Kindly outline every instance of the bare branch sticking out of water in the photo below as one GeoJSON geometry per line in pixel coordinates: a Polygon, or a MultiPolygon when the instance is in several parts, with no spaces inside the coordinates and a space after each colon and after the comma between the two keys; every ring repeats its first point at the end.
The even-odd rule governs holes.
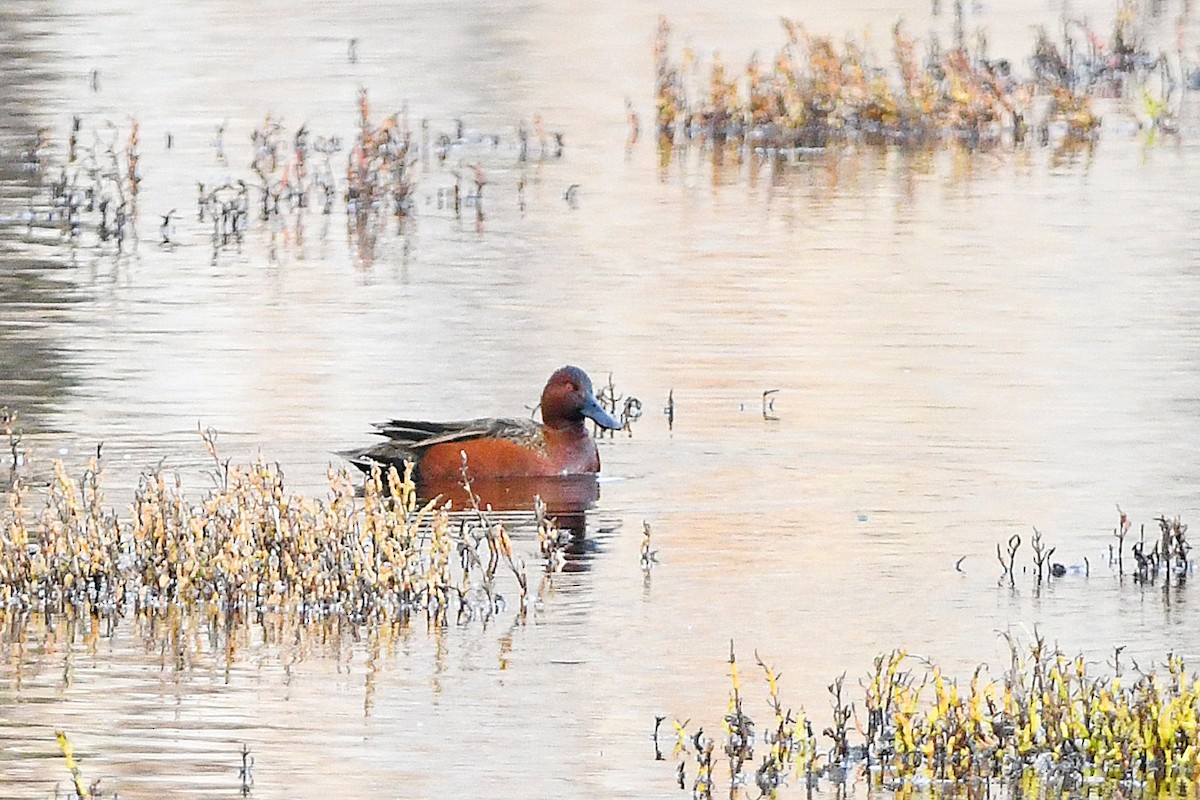
{"type": "MultiPolygon", "coordinates": [[[[135,229],[138,192],[141,184],[138,121],[131,119],[128,137],[122,137],[121,132],[109,122],[100,130],[92,129],[93,143],[89,146],[79,144],[83,124],[80,116],[74,116],[68,138],[67,154],[56,178],[43,180],[49,191],[48,208],[35,212],[32,205],[28,232],[33,233],[34,227],[56,227],[67,240],[75,244],[86,234],[94,231],[99,244],[114,242],[118,253],[123,251],[127,239],[136,250],[137,238],[135,229]]],[[[39,133],[35,164],[40,171],[48,168],[41,158],[43,139],[39,133]]]]}
{"type": "Polygon", "coordinates": [[[19,449],[22,439],[22,433],[16,426],[18,411],[5,406],[0,408],[0,425],[2,425],[7,442],[10,459],[10,469],[13,473],[24,464],[25,454],[19,449]]]}
{"type": "Polygon", "coordinates": [[[772,389],[762,392],[762,414],[764,420],[778,420],[781,418],[774,414],[774,404],[776,397],[780,390],[778,389],[772,389]]]}
{"type": "Polygon", "coordinates": [[[1116,559],[1118,569],[1118,574],[1124,576],[1123,561],[1123,554],[1126,537],[1130,529],[1130,521],[1119,505],[1116,506],[1119,516],[1119,527],[1113,532],[1118,541],[1116,559]]]}
{"type": "Polygon", "coordinates": [[[546,504],[538,494],[535,498],[535,520],[537,525],[539,552],[545,562],[545,568],[548,573],[556,573],[561,571],[566,562],[564,549],[571,539],[571,532],[559,529],[554,519],[548,516],[546,504]]]}
{"type": "MultiPolygon", "coordinates": [[[[632,436],[632,424],[642,417],[643,407],[641,402],[637,397],[623,395],[616,390],[611,371],[608,375],[607,385],[602,386],[596,397],[600,404],[614,417],[618,419],[628,436],[632,436]]],[[[602,439],[606,434],[610,437],[615,437],[615,431],[602,428],[597,424],[593,422],[594,434],[602,439]]]]}
{"type": "Polygon", "coordinates": [[[1037,584],[1041,585],[1044,579],[1048,579],[1053,574],[1053,566],[1050,559],[1057,548],[1051,547],[1047,549],[1040,533],[1035,526],[1031,543],[1034,564],[1036,572],[1037,584]]]}
{"type": "Polygon", "coordinates": [[[651,525],[647,522],[643,520],[643,537],[640,550],[640,563],[643,570],[648,574],[650,570],[657,561],[657,551],[651,549],[651,525]]]}
{"type": "Polygon", "coordinates": [[[1164,580],[1165,586],[1169,586],[1173,578],[1178,586],[1183,586],[1190,568],[1189,554],[1192,549],[1186,538],[1188,526],[1177,517],[1172,518],[1160,517],[1155,520],[1160,523],[1161,539],[1160,549],[1166,574],[1164,580]]]}
{"type": "Polygon", "coordinates": [[[241,754],[241,766],[239,770],[240,790],[242,796],[245,797],[249,795],[254,783],[253,770],[255,760],[247,744],[243,743],[241,754]]]}
{"type": "Polygon", "coordinates": [[[479,505],[479,498],[473,491],[467,461],[466,450],[460,452],[462,460],[461,471],[461,482],[477,519],[483,527],[486,540],[489,550],[489,563],[484,572],[485,587],[491,608],[491,614],[497,612],[502,601],[492,588],[499,560],[502,556],[517,580],[520,591],[518,613],[519,620],[524,621],[532,600],[529,594],[524,561],[518,556],[514,558],[510,539],[503,523],[493,523],[479,505]]]}
{"type": "Polygon", "coordinates": [[[1001,582],[1007,576],[1010,587],[1015,587],[1015,556],[1021,544],[1021,538],[1018,534],[1014,534],[1009,538],[1007,546],[1007,561],[1001,549],[1001,545],[998,542],[996,546],[997,556],[1002,568],[1002,575],[999,577],[1001,582]]]}
{"type": "Polygon", "coordinates": [[[221,460],[217,446],[218,431],[212,427],[202,427],[198,420],[197,428],[206,450],[215,463],[214,469],[209,473],[216,487],[223,490],[229,490],[229,475],[230,459],[221,460]]]}

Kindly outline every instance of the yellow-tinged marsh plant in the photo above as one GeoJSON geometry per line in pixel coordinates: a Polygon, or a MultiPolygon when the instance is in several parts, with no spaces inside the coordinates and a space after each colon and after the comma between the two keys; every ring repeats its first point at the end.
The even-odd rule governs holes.
{"type": "MultiPolygon", "coordinates": [[[[998,679],[986,679],[984,665],[976,669],[968,686],[962,686],[939,669],[899,650],[876,657],[871,671],[860,683],[867,717],[865,732],[840,678],[832,684],[834,723],[822,730],[829,747],[819,752],[810,721],[786,709],[780,696],[779,674],[755,655],[765,677],[770,722],[761,738],[763,753],[755,754],[754,723],[732,649],[729,658],[732,692],[722,723],[732,797],[773,796],[794,777],[806,786],[825,779],[837,784],[858,780],[904,794],[916,789],[990,786],[1025,793],[1094,791],[1109,795],[1122,786],[1142,786],[1145,793],[1194,795],[1200,785],[1200,677],[1188,673],[1180,655],[1169,654],[1162,668],[1122,673],[1119,648],[1112,663],[1116,675],[1096,675],[1083,656],[1070,657],[1038,638],[1023,648],[1007,636],[1012,662],[998,679]],[[750,782],[758,786],[758,793],[744,793],[750,782]]],[[[696,785],[714,786],[711,745],[698,734],[689,739],[676,722],[680,785],[690,756],[698,766],[696,785]]]]}
{"type": "Polygon", "coordinates": [[[328,495],[313,499],[287,491],[280,466],[260,458],[248,465],[231,465],[216,455],[215,434],[201,432],[217,466],[213,488],[197,501],[186,495],[179,476],[160,471],[142,474],[127,514],[120,514],[104,505],[99,458],[93,458],[78,482],[57,462],[41,511],[30,511],[25,483],[15,479],[0,512],[0,610],[109,615],[156,613],[174,609],[229,613],[296,612],[309,619],[343,617],[355,622],[401,620],[419,611],[440,622],[492,615],[498,609],[493,579],[500,563],[508,564],[517,576],[524,611],[526,605],[523,563],[514,553],[506,530],[481,518],[452,528],[448,511],[435,500],[419,502],[411,468],[376,470],[367,477],[360,498],[346,471],[330,469],[328,495]],[[487,605],[464,602],[472,583],[487,586],[487,605]]]}

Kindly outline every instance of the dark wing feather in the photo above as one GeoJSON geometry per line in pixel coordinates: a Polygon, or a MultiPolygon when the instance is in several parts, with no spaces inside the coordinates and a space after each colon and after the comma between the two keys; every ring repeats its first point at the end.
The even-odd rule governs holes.
{"type": "Polygon", "coordinates": [[[394,420],[375,424],[376,432],[388,440],[366,448],[338,453],[365,472],[369,472],[374,462],[384,467],[394,465],[401,470],[406,460],[419,463],[423,451],[435,445],[484,438],[506,439],[524,444],[532,444],[540,441],[542,425],[534,420],[521,418],[482,418],[473,420],[442,423],[404,420],[394,420]]]}
{"type": "Polygon", "coordinates": [[[376,432],[391,440],[406,443],[417,451],[439,444],[482,438],[497,438],[523,442],[537,438],[542,428],[541,424],[531,419],[513,418],[482,418],[466,421],[436,423],[396,420],[375,424],[376,432]]]}

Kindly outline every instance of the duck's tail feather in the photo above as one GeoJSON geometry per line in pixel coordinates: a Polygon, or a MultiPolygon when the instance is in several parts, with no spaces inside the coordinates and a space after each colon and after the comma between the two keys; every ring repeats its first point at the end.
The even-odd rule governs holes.
{"type": "Polygon", "coordinates": [[[375,465],[385,470],[393,466],[403,474],[406,462],[418,463],[419,459],[418,455],[412,448],[401,443],[390,439],[368,447],[341,451],[335,454],[344,458],[364,473],[369,474],[375,465]]]}

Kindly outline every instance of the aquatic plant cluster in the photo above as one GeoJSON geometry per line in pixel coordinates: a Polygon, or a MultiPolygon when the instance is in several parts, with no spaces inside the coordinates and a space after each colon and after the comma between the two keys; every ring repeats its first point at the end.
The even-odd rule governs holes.
{"type": "MultiPolygon", "coordinates": [[[[1194,569],[1194,563],[1190,556],[1192,548],[1187,539],[1188,526],[1177,517],[1169,518],[1163,516],[1155,519],[1159,526],[1159,536],[1152,541],[1152,545],[1148,551],[1145,526],[1141,526],[1139,540],[1131,545],[1131,554],[1134,560],[1133,578],[1136,582],[1154,584],[1161,576],[1164,589],[1173,585],[1182,586],[1194,569]]],[[[1117,542],[1115,557],[1110,553],[1110,561],[1115,561],[1120,574],[1124,575],[1124,546],[1131,529],[1131,521],[1118,505],[1119,525],[1113,532],[1117,542]]]]}
{"type": "MultiPolygon", "coordinates": [[[[1139,539],[1129,546],[1134,568],[1128,573],[1136,584],[1155,585],[1161,578],[1163,590],[1183,586],[1195,569],[1195,563],[1191,556],[1192,547],[1187,538],[1188,525],[1178,517],[1169,518],[1164,515],[1156,518],[1159,528],[1158,536],[1147,542],[1145,525],[1141,525],[1139,539]]],[[[1033,573],[1038,586],[1071,573],[1090,576],[1091,564],[1085,556],[1082,565],[1068,566],[1052,560],[1057,548],[1049,545],[1038,529],[1034,527],[1031,542],[1033,573]]],[[[1126,542],[1132,527],[1128,516],[1117,506],[1120,522],[1113,532],[1116,543],[1109,546],[1108,565],[1122,579],[1126,574],[1125,558],[1126,542]]],[[[1015,587],[1017,571],[1016,559],[1023,542],[1019,533],[1010,536],[1005,546],[997,543],[995,552],[1001,568],[1000,583],[1015,587]]]]}
{"type": "MultiPolygon", "coordinates": [[[[678,785],[697,798],[711,798],[723,782],[730,797],[773,796],[792,779],[811,789],[825,779],[839,787],[858,782],[906,795],[917,789],[968,790],[968,796],[985,796],[996,790],[1013,796],[1093,792],[1124,797],[1133,792],[1190,795],[1200,777],[1200,675],[1188,675],[1183,658],[1170,654],[1161,669],[1121,664],[1121,649],[1115,650],[1108,675],[1096,675],[1082,656],[1069,657],[1037,637],[1024,651],[1010,638],[1011,661],[1000,680],[983,680],[981,666],[963,688],[936,667],[898,650],[878,657],[861,685],[862,695],[858,705],[847,700],[844,674],[829,686],[834,720],[820,735],[832,744],[821,748],[809,718],[784,707],[779,695],[780,675],[755,656],[766,677],[769,719],[759,727],[746,711],[741,678],[732,646],[729,661],[732,686],[719,741],[700,729],[689,731],[690,721],[674,722],[678,785]]],[[[660,717],[655,728],[656,757],[666,759],[659,746],[660,717]]]]}
{"type": "MultiPolygon", "coordinates": [[[[374,471],[367,479],[360,499],[347,471],[330,469],[328,497],[312,500],[287,492],[280,467],[262,460],[238,468],[218,460],[217,487],[198,503],[187,500],[178,477],[156,472],[142,475],[127,519],[104,505],[97,458],[93,458],[80,481],[73,480],[59,462],[40,514],[25,508],[26,488],[16,476],[0,519],[0,609],[61,614],[67,611],[108,615],[155,613],[177,608],[239,614],[272,611],[294,612],[307,621],[339,616],[353,622],[389,621],[421,613],[437,624],[491,618],[507,606],[498,589],[499,573],[512,572],[519,595],[513,606],[522,619],[532,601],[527,592],[524,561],[514,554],[507,530],[481,510],[454,523],[446,508],[433,501],[419,505],[411,473],[374,471]]],[[[559,564],[560,536],[541,505],[538,512],[541,552],[552,570],[559,564]]]]}
{"type": "MultiPolygon", "coordinates": [[[[344,184],[337,181],[332,158],[344,148],[339,136],[314,137],[304,125],[292,135],[290,146],[282,123],[268,117],[252,136],[256,148],[251,166],[262,189],[261,215],[264,220],[285,211],[308,208],[316,197],[323,214],[331,214],[338,196],[344,200],[350,228],[370,237],[378,233],[387,217],[396,217],[401,223],[417,211],[417,189],[423,170],[427,176],[435,163],[453,178],[453,185],[437,190],[436,208],[452,210],[456,217],[470,207],[477,223],[484,220],[483,190],[490,180],[483,164],[486,154],[500,152],[506,138],[497,133],[468,134],[462,119],[455,120],[454,133],[434,130],[428,119],[421,119],[415,129],[410,121],[407,106],[378,120],[374,117],[367,91],[360,88],[354,138],[347,148],[344,184]]],[[[564,134],[545,130],[540,115],[534,115],[532,125],[523,120],[518,123],[513,141],[507,143],[518,165],[563,156],[564,134]]],[[[525,208],[524,176],[517,181],[517,205],[525,208]]]]}
{"type": "MultiPolygon", "coordinates": [[[[35,226],[61,226],[70,238],[79,237],[85,225],[94,227],[99,242],[114,242],[118,250],[123,248],[127,238],[133,238],[140,181],[139,124],[133,120],[126,132],[110,124],[90,132],[91,143],[81,142],[83,123],[81,116],[73,116],[64,161],[48,182],[49,210],[40,214],[30,210],[28,224],[31,232],[35,226]]],[[[26,162],[39,171],[48,168],[49,131],[41,130],[33,147],[25,154],[26,162]]]]}
{"type": "MultiPolygon", "coordinates": [[[[443,170],[454,183],[436,190],[436,207],[460,217],[470,208],[477,226],[484,221],[483,188],[490,182],[486,166],[495,162],[495,153],[510,155],[518,167],[563,156],[564,134],[546,129],[539,114],[519,122],[513,135],[468,133],[462,120],[456,120],[453,133],[435,131],[427,118],[412,126],[406,108],[379,119],[374,117],[366,90],[359,90],[353,138],[315,134],[306,124],[290,132],[280,120],[268,115],[250,135],[252,151],[247,174],[222,179],[219,183],[196,181],[196,221],[208,229],[215,255],[226,247],[240,245],[254,220],[267,222],[314,209],[327,216],[342,207],[360,253],[370,250],[391,219],[401,227],[416,212],[419,181],[443,170]]],[[[94,232],[100,243],[115,243],[118,252],[137,240],[138,190],[141,183],[139,123],[132,118],[126,130],[106,122],[96,129],[85,130],[83,116],[73,116],[62,164],[55,164],[52,131],[43,128],[24,156],[25,164],[48,179],[48,207],[28,209],[28,229],[53,228],[74,242],[94,232]]],[[[186,215],[175,207],[158,215],[159,244],[172,245],[182,243],[175,226],[186,215]]],[[[227,166],[224,124],[220,125],[212,142],[216,164],[227,166]]],[[[524,210],[526,203],[526,177],[523,171],[516,181],[516,206],[524,210]]],[[[167,134],[167,150],[175,147],[175,137],[167,134]]]]}
{"type": "Polygon", "coordinates": [[[876,144],[928,142],[955,138],[973,145],[1034,140],[1044,143],[1053,138],[1088,140],[1098,135],[1100,122],[1091,99],[1141,92],[1142,110],[1152,127],[1169,133],[1176,129],[1168,98],[1180,85],[1165,56],[1150,52],[1134,25],[1138,6],[1130,0],[1119,8],[1107,43],[1083,21],[1065,20],[1059,43],[1040,28],[1030,58],[1031,76],[1019,79],[1010,60],[990,57],[983,32],[970,47],[962,30],[961,2],[956,3],[956,30],[954,46],[943,48],[933,35],[922,58],[917,43],[898,22],[892,30],[893,69],[873,60],[868,46],[849,38],[839,46],[831,37],[810,35],[799,22],[782,19],[787,41],[768,65],[752,56],[741,75],[714,56],[705,80],[698,58],[686,50],[678,61],[671,55],[671,26],[661,18],[655,46],[656,120],[660,143],[727,142],[777,149],[821,147],[845,140],[876,144]],[[1150,94],[1149,78],[1160,74],[1166,94],[1150,94]]]}

